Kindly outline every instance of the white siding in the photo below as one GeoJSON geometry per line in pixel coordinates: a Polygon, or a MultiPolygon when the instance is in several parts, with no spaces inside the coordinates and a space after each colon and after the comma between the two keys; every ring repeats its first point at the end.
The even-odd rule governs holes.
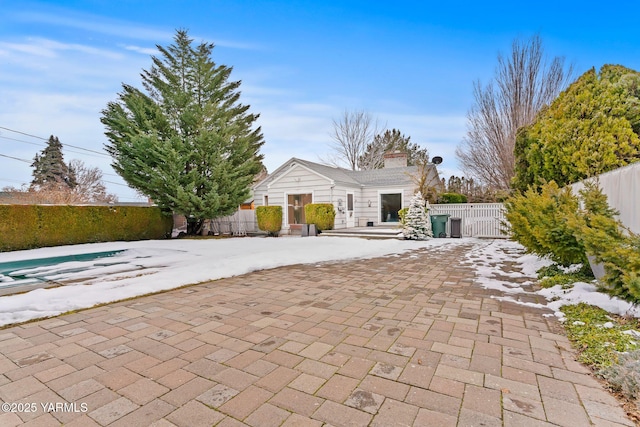
{"type": "Polygon", "coordinates": [[[293,165],[290,170],[284,172],[273,180],[271,183],[263,183],[254,189],[254,198],[256,207],[264,205],[264,196],[268,194],[268,203],[272,206],[277,205],[283,207],[283,230],[289,229],[287,218],[287,196],[291,194],[313,194],[313,203],[332,203],[336,212],[335,228],[342,228],[346,227],[346,217],[344,213],[338,211],[338,199],[341,199],[344,207],[346,207],[346,195],[347,189],[355,193],[356,201],[358,198],[359,188],[354,189],[341,185],[334,185],[331,180],[322,176],[299,165],[293,165]]]}

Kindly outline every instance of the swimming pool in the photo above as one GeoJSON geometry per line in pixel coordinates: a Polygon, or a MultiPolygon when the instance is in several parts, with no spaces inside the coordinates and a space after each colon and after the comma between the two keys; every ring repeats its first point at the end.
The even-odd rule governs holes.
{"type": "Polygon", "coordinates": [[[61,275],[81,271],[85,271],[107,265],[119,264],[120,260],[112,258],[124,250],[108,251],[51,257],[0,263],[0,295],[4,295],[40,287],[55,286],[61,284],[56,282],[56,278],[61,275]],[[103,259],[104,261],[96,262],[103,259]]]}

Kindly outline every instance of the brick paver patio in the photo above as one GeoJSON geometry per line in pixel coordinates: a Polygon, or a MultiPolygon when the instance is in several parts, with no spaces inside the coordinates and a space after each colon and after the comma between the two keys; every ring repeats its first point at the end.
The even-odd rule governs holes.
{"type": "Polygon", "coordinates": [[[460,246],[451,250],[425,249],[394,257],[279,268],[189,287],[0,330],[0,399],[21,412],[0,412],[0,426],[209,426],[538,426],[633,425],[617,401],[577,362],[565,336],[554,320],[547,321],[541,311],[490,299],[491,292],[473,284],[473,269],[459,263],[468,247],[460,246]]]}

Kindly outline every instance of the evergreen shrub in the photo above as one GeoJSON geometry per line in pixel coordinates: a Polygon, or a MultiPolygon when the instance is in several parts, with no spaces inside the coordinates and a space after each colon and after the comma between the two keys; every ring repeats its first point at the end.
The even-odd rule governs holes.
{"type": "Polygon", "coordinates": [[[601,285],[604,291],[612,295],[620,297],[634,303],[640,303],[640,236],[625,229],[621,222],[615,217],[619,212],[609,207],[606,197],[595,182],[587,182],[584,189],[580,193],[584,207],[573,217],[569,219],[569,224],[573,229],[578,239],[584,246],[588,254],[595,257],[596,262],[604,264],[605,272],[601,285]]]}
{"type": "Polygon", "coordinates": [[[406,239],[421,240],[425,240],[430,237],[433,237],[430,218],[425,209],[425,202],[420,192],[418,192],[411,199],[409,208],[404,216],[402,225],[403,229],[403,235],[406,239]]]}
{"type": "Polygon", "coordinates": [[[0,216],[4,219],[0,224],[0,251],[10,251],[64,245],[113,241],[126,241],[165,238],[170,235],[173,224],[171,215],[164,215],[158,207],[108,206],[33,205],[0,205],[0,216]]]}
{"type": "Polygon", "coordinates": [[[439,195],[438,199],[438,203],[444,204],[463,203],[467,203],[468,200],[466,195],[458,193],[448,192],[450,193],[443,193],[439,195]]]}
{"type": "Polygon", "coordinates": [[[531,187],[523,194],[516,194],[505,201],[506,212],[505,216],[508,222],[508,231],[512,238],[524,246],[529,253],[533,253],[542,257],[548,256],[553,261],[564,266],[575,264],[586,264],[587,260],[583,242],[577,239],[574,232],[574,228],[569,226],[568,219],[576,216],[579,209],[579,202],[578,197],[572,194],[570,188],[561,189],[552,181],[541,186],[539,194],[531,187]]]}
{"type": "Polygon", "coordinates": [[[269,236],[277,236],[282,227],[283,214],[281,206],[258,206],[256,209],[256,213],[258,228],[263,231],[267,232],[269,236]]]}
{"type": "Polygon", "coordinates": [[[405,223],[405,219],[407,214],[409,210],[409,208],[403,208],[398,211],[399,223],[400,227],[402,227],[405,223]]]}
{"type": "Polygon", "coordinates": [[[333,204],[329,203],[313,203],[304,205],[305,213],[305,219],[307,224],[314,224],[318,231],[328,230],[332,230],[334,226],[336,213],[333,204]]]}

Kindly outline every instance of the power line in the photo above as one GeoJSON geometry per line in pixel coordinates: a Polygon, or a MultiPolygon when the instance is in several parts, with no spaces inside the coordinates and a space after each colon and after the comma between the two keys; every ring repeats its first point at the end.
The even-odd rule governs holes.
{"type": "MultiPolygon", "coordinates": [[[[37,143],[8,137],[0,135],[0,138],[23,143],[37,146],[42,147],[42,146],[46,146],[48,144],[42,143],[37,143]]],[[[98,156],[94,154],[90,154],[70,149],[69,149],[65,147],[65,152],[69,153],[73,153],[94,157],[98,157],[98,156]]]]}
{"type": "Polygon", "coordinates": [[[8,182],[15,183],[24,184],[24,182],[22,181],[16,180],[14,179],[0,178],[0,181],[4,182],[8,182]]]}
{"type": "Polygon", "coordinates": [[[25,162],[31,164],[32,162],[32,161],[15,157],[7,155],[1,154],[0,155],[2,157],[3,157],[20,161],[25,162]]]}
{"type": "MultiPolygon", "coordinates": [[[[10,132],[16,133],[45,141],[49,141],[47,140],[49,139],[23,132],[12,129],[6,127],[0,126],[0,129],[6,130],[10,132]]],[[[66,146],[74,148],[93,153],[103,156],[107,157],[111,157],[111,156],[105,153],[73,145],[69,144],[62,144],[66,146]]]]}
{"type": "Polygon", "coordinates": [[[0,135],[0,138],[24,143],[32,145],[40,146],[47,145],[43,143],[38,143],[27,141],[22,140],[8,137],[0,135]]]}
{"type": "Polygon", "coordinates": [[[112,184],[122,186],[129,188],[131,188],[127,185],[123,184],[110,181],[104,180],[103,181],[103,182],[112,184]]]}

